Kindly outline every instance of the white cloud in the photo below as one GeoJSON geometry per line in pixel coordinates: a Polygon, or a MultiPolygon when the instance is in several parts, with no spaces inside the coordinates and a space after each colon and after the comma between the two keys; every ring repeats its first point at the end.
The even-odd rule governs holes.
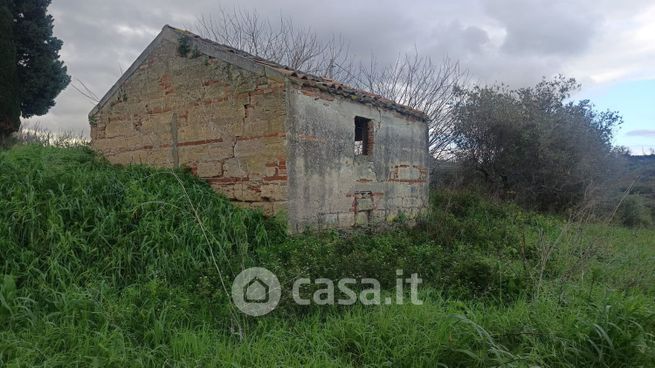
{"type": "Polygon", "coordinates": [[[609,14],[603,23],[600,33],[593,41],[588,52],[570,61],[566,66],[565,71],[569,74],[578,76],[593,84],[603,84],[622,80],[649,79],[655,78],[655,32],[655,4],[630,14],[609,14]]]}
{"type": "Polygon", "coordinates": [[[141,38],[153,38],[159,33],[160,29],[158,28],[153,28],[146,26],[141,25],[137,26],[131,26],[127,24],[118,24],[113,27],[117,33],[123,36],[141,38]]]}

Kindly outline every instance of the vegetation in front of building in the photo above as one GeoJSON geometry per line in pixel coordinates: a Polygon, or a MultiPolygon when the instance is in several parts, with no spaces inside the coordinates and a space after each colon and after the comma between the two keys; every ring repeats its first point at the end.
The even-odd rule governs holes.
{"type": "MultiPolygon", "coordinates": [[[[612,133],[622,120],[615,112],[598,112],[588,101],[568,102],[578,84],[561,76],[529,88],[513,89],[502,86],[456,88],[464,78],[458,63],[447,61],[438,68],[427,58],[410,54],[379,70],[342,70],[357,87],[359,78],[370,82],[366,90],[428,112],[432,154],[457,159],[436,167],[437,183],[426,214],[411,225],[403,216],[392,226],[288,235],[283,220],[238,208],[189,173],[136,166],[113,166],[74,139],[60,141],[48,134],[27,131],[1,143],[11,146],[16,140],[28,141],[0,152],[0,366],[368,366],[655,367],[655,231],[652,227],[653,205],[652,164],[627,157],[624,150],[612,145],[612,133]],[[293,281],[301,277],[351,278],[373,277],[380,281],[385,296],[393,295],[397,269],[421,275],[420,305],[340,306],[295,305],[288,294],[293,281]],[[265,267],[277,274],[286,293],[277,309],[265,317],[250,318],[235,309],[230,299],[231,282],[239,271],[250,266],[265,267]]],[[[0,138],[19,129],[19,118],[45,114],[70,79],[58,54],[62,42],[52,35],[52,17],[45,12],[50,1],[0,0],[0,89],[0,138]]],[[[225,29],[238,35],[222,41],[233,44],[258,33],[266,42],[254,42],[250,52],[271,59],[277,54],[278,61],[306,71],[316,58],[296,58],[305,64],[286,63],[278,45],[293,48],[298,44],[278,40],[307,40],[282,19],[278,31],[259,32],[256,18],[242,12],[225,29]]],[[[333,78],[335,60],[347,55],[330,55],[316,62],[312,71],[333,78]]],[[[340,48],[317,44],[304,50],[319,57],[340,48]]],[[[179,53],[199,57],[182,38],[179,53]]],[[[216,27],[204,22],[207,32],[216,27]]]]}
{"type": "Polygon", "coordinates": [[[303,366],[490,366],[650,366],[655,364],[655,280],[651,271],[655,266],[654,230],[632,229],[600,223],[571,222],[558,215],[542,215],[471,192],[434,192],[428,214],[413,227],[400,223],[381,231],[365,228],[350,232],[331,231],[289,236],[281,220],[237,208],[191,174],[136,166],[114,167],[84,147],[48,147],[26,143],[0,153],[0,248],[0,366],[51,365],[152,366],[172,365],[303,366]],[[269,268],[288,286],[296,277],[378,277],[386,293],[391,293],[396,269],[419,273],[424,280],[419,289],[424,305],[353,306],[347,307],[297,306],[285,298],[275,311],[265,317],[248,318],[230,304],[229,288],[235,272],[253,265],[269,268]]]}

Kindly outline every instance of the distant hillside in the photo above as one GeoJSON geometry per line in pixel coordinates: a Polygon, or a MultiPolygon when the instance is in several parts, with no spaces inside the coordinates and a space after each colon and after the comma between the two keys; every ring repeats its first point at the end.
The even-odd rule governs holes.
{"type": "Polygon", "coordinates": [[[628,159],[635,162],[646,162],[655,163],[655,154],[651,154],[653,155],[634,155],[628,156],[628,159]]]}

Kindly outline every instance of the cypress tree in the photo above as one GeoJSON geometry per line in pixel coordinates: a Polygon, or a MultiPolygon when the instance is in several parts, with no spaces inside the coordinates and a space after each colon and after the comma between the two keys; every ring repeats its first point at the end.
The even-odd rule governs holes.
{"type": "Polygon", "coordinates": [[[0,0],[0,25],[2,33],[0,37],[0,67],[2,71],[2,91],[0,95],[0,135],[6,135],[19,129],[19,115],[25,118],[37,115],[44,115],[55,104],[54,99],[70,82],[66,67],[59,57],[62,41],[53,36],[53,17],[46,12],[51,0],[0,0]]]}
{"type": "Polygon", "coordinates": [[[17,130],[20,124],[19,118],[20,114],[19,101],[18,96],[16,52],[13,36],[13,28],[14,24],[12,12],[13,4],[11,0],[0,0],[0,137],[5,136],[12,132],[17,130]]]}
{"type": "Polygon", "coordinates": [[[53,17],[47,13],[47,8],[50,4],[51,0],[15,0],[16,9],[15,14],[16,20],[14,33],[16,38],[16,46],[18,67],[17,71],[20,87],[21,112],[23,117],[27,118],[36,115],[44,115],[54,104],[54,98],[70,83],[70,78],[67,74],[63,61],[59,60],[59,51],[64,42],[53,36],[53,17]]]}

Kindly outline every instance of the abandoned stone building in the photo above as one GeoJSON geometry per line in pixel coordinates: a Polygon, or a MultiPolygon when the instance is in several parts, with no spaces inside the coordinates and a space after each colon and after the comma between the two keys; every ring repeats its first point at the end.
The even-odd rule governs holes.
{"type": "Polygon", "coordinates": [[[89,114],[92,146],[114,164],[145,164],[168,168],[187,167],[218,191],[241,206],[259,208],[268,214],[284,212],[291,231],[300,231],[307,227],[344,227],[392,220],[401,214],[411,219],[425,208],[428,195],[428,127],[423,113],[340,83],[300,72],[166,25],[160,33],[89,114]]]}

